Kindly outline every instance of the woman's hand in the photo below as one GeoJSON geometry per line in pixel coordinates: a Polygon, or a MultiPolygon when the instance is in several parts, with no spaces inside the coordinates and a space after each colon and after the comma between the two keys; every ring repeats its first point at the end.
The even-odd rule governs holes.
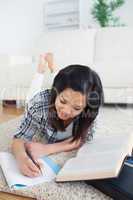
{"type": "Polygon", "coordinates": [[[69,142],[73,139],[71,138],[65,140],[64,141],[51,144],[44,144],[36,142],[26,142],[25,145],[26,150],[31,156],[34,160],[36,160],[40,157],[45,155],[49,155],[55,153],[61,152],[65,152],[77,149],[82,145],[81,139],[79,139],[71,143],[69,142]]]}
{"type": "Polygon", "coordinates": [[[38,73],[44,73],[46,71],[46,67],[47,65],[46,64],[48,63],[48,67],[52,73],[54,70],[54,63],[53,65],[54,61],[53,54],[51,53],[43,53],[45,54],[41,54],[39,59],[38,70],[37,68],[38,73]]]}
{"type": "Polygon", "coordinates": [[[21,139],[16,139],[18,138],[14,139],[13,139],[11,147],[12,152],[14,155],[16,159],[20,170],[23,175],[31,177],[35,177],[41,175],[41,163],[40,163],[36,160],[32,161],[32,159],[28,156],[25,146],[25,141],[21,139]]]}
{"type": "Polygon", "coordinates": [[[43,144],[36,142],[26,142],[25,145],[26,150],[32,157],[32,158],[36,160],[37,159],[42,156],[47,155],[51,154],[50,153],[49,149],[50,150],[49,146],[50,148],[49,144],[43,144]]]}
{"type": "MultiPolygon", "coordinates": [[[[29,177],[36,177],[41,175],[41,171],[40,171],[39,167],[36,166],[33,162],[28,156],[29,155],[26,155],[22,157],[18,160],[19,168],[22,174],[29,177]]],[[[37,163],[40,167],[41,169],[41,165],[39,162],[37,163]]]]}

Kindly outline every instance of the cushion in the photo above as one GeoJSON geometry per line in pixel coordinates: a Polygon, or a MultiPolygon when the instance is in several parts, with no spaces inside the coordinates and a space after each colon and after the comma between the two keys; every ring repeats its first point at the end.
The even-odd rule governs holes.
{"type": "Polygon", "coordinates": [[[100,76],[101,79],[104,87],[119,88],[128,88],[133,87],[133,81],[132,74],[133,64],[133,60],[129,59],[131,60],[122,59],[122,57],[119,61],[119,59],[115,59],[109,60],[105,57],[103,60],[99,61],[95,61],[94,66],[95,71],[97,71],[100,76]]]}
{"type": "Polygon", "coordinates": [[[47,69],[44,74],[43,86],[42,88],[44,89],[51,88],[55,76],[56,76],[60,69],[61,69],[68,65],[73,64],[80,64],[85,65],[92,66],[93,62],[94,53],[95,41],[95,37],[96,31],[95,29],[92,29],[88,30],[79,30],[59,31],[49,32],[45,33],[43,37],[38,40],[37,46],[34,53],[36,55],[35,58],[35,65],[37,66],[39,54],[43,52],[53,52],[56,66],[56,68],[55,72],[51,74],[48,68],[47,69]]]}
{"type": "Polygon", "coordinates": [[[40,37],[36,43],[36,44],[34,52],[35,55],[38,55],[43,52],[53,52],[56,64],[61,68],[71,64],[82,64],[91,65],[93,62],[94,51],[95,43],[95,36],[96,30],[94,29],[89,29],[87,30],[79,30],[59,31],[47,32],[42,36],[44,37],[40,37]]]}
{"type": "Polygon", "coordinates": [[[105,58],[109,61],[113,59],[125,59],[129,60],[133,58],[133,36],[132,38],[133,32],[133,28],[125,27],[104,27],[106,28],[101,28],[97,29],[96,40],[95,57],[95,61],[100,61],[105,59],[105,58]]]}
{"type": "MultiPolygon", "coordinates": [[[[44,183],[36,186],[27,188],[28,189],[14,190],[10,190],[6,183],[6,182],[3,175],[1,171],[0,172],[0,191],[2,191],[21,195],[26,196],[33,197],[37,199],[52,200],[82,200],[80,199],[89,200],[93,199],[100,200],[109,200],[110,198],[106,196],[102,193],[91,186],[89,186],[83,181],[78,181],[62,183],[57,183],[53,181],[48,183],[44,183]]],[[[120,133],[124,132],[125,134],[131,132],[133,129],[132,116],[131,118],[132,112],[132,110],[128,109],[124,109],[117,107],[117,109],[113,108],[105,108],[101,110],[98,119],[97,117],[96,133],[93,137],[101,137],[103,133],[107,135],[120,133]]],[[[10,150],[11,139],[16,128],[20,122],[21,118],[22,117],[18,117],[18,118],[2,124],[0,126],[0,151],[7,150],[11,151],[10,150]]],[[[72,152],[61,153],[53,155],[51,155],[52,158],[62,165],[66,162],[67,159],[73,156],[75,156],[76,151],[72,151],[72,152]]]]}

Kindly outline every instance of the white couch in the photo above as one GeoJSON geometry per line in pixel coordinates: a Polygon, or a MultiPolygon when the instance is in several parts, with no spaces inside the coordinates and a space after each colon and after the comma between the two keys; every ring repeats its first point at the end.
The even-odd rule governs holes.
{"type": "Polygon", "coordinates": [[[103,82],[104,89],[105,95],[105,101],[111,103],[133,103],[133,49],[133,28],[130,28],[122,27],[120,28],[106,28],[100,29],[97,31],[95,43],[94,65],[94,69],[99,73],[103,82]]]}
{"type": "MultiPolygon", "coordinates": [[[[24,100],[26,96],[34,73],[35,73],[37,64],[36,59],[40,53],[48,51],[52,51],[54,54],[56,63],[60,69],[61,68],[70,64],[78,63],[87,65],[91,67],[96,70],[99,74],[102,80],[104,88],[105,96],[105,103],[133,103],[133,80],[132,76],[133,72],[133,29],[124,27],[120,28],[102,28],[95,30],[91,29],[87,30],[83,30],[65,31],[44,33],[44,37],[39,40],[32,52],[33,58],[20,56],[15,58],[13,57],[0,57],[0,99],[11,99],[24,100]]],[[[45,77],[45,83],[43,84],[43,88],[50,87],[52,83],[52,79],[49,72],[46,72],[45,77]]]]}

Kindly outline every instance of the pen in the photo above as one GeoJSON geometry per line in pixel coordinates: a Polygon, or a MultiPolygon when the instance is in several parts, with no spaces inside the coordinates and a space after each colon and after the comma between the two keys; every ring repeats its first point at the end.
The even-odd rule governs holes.
{"type": "Polygon", "coordinates": [[[42,176],[43,174],[43,172],[40,165],[34,160],[30,153],[26,150],[26,152],[29,157],[32,161],[37,167],[40,171],[42,176]]]}

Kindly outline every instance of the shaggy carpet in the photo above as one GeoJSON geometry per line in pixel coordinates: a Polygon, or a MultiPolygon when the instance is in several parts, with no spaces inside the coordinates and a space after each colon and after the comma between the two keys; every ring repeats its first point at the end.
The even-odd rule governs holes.
{"type": "MultiPolygon", "coordinates": [[[[0,171],[0,191],[2,191],[21,195],[26,196],[33,197],[39,200],[82,200],[80,199],[89,200],[110,200],[111,198],[105,195],[91,186],[86,184],[84,181],[78,181],[62,183],[57,183],[54,181],[50,182],[46,182],[33,187],[28,187],[27,189],[15,190],[11,190],[8,186],[3,175],[1,169],[0,171]]],[[[106,135],[122,133],[128,133],[132,131],[133,131],[133,109],[129,108],[127,108],[123,109],[117,106],[118,107],[112,108],[102,108],[97,119],[97,121],[95,127],[95,132],[94,137],[102,137],[102,135],[106,134],[106,135]]],[[[21,118],[22,117],[19,117],[15,119],[7,122],[0,125],[0,151],[10,151],[10,147],[14,131],[17,129],[15,128],[19,125],[21,118]]],[[[51,155],[52,159],[53,159],[61,165],[65,163],[67,159],[76,155],[76,151],[71,151],[73,152],[65,152],[53,155],[51,155]]],[[[35,138],[38,139],[40,138],[35,138]]]]}

